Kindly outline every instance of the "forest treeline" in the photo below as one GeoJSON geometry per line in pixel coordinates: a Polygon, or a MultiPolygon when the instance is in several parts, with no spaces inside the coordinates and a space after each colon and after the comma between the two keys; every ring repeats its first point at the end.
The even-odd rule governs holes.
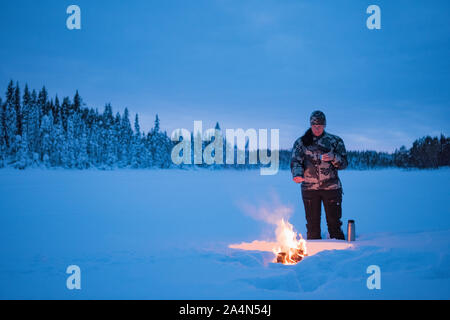
{"type": "MultiPolygon", "coordinates": [[[[27,85],[21,90],[18,83],[10,81],[4,98],[0,97],[0,167],[11,167],[22,169],[29,167],[55,167],[85,169],[94,167],[101,169],[128,168],[176,168],[171,159],[172,148],[178,142],[172,142],[166,131],[161,131],[159,118],[156,114],[154,125],[147,133],[140,129],[138,113],[136,113],[132,127],[128,108],[114,114],[111,104],[106,104],[102,112],[97,109],[86,107],[77,91],[72,99],[68,97],[50,97],[45,87],[38,91],[29,89],[27,85]]],[[[439,137],[426,136],[416,140],[408,150],[405,145],[391,153],[368,151],[348,151],[349,168],[358,169],[367,169],[387,167],[416,168],[436,168],[450,165],[450,139],[443,134],[439,137]]],[[[202,164],[194,166],[217,169],[224,168],[246,169],[251,168],[260,168],[259,164],[249,164],[249,151],[245,155],[245,164],[216,164],[212,165],[202,164]]],[[[288,169],[292,150],[279,150],[280,169],[288,169]]],[[[217,122],[216,128],[221,129],[217,122]]],[[[203,147],[208,143],[203,142],[203,147]]],[[[193,165],[181,165],[187,167],[193,165]]]]}

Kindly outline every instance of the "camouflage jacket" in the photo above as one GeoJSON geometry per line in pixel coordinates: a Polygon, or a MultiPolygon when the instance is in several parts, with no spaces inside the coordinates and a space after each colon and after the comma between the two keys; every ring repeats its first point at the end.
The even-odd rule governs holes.
{"type": "Polygon", "coordinates": [[[338,171],[346,168],[348,164],[347,159],[347,154],[343,140],[339,137],[328,133],[324,131],[320,137],[313,136],[313,141],[311,145],[307,146],[303,144],[302,138],[297,139],[294,144],[292,153],[290,166],[293,177],[299,176],[305,178],[302,184],[302,190],[329,190],[342,188],[341,182],[338,176],[338,171]],[[321,156],[329,151],[334,158],[332,161],[322,161],[321,156]]]}

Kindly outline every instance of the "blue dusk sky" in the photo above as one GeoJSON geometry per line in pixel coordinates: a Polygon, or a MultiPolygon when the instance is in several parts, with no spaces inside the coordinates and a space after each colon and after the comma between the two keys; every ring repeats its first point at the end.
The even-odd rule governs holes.
{"type": "Polygon", "coordinates": [[[178,127],[193,130],[193,120],[202,120],[204,129],[212,127],[218,120],[222,128],[255,128],[280,129],[280,147],[291,148],[293,143],[307,128],[310,113],[316,109],[325,111],[328,122],[327,131],[342,137],[348,150],[392,151],[402,145],[409,147],[415,139],[425,135],[450,134],[450,21],[450,0],[435,1],[285,0],[160,0],[106,1],[2,0],[0,4],[0,31],[1,35],[0,66],[0,89],[5,90],[10,79],[39,90],[45,84],[51,96],[73,96],[77,88],[86,105],[103,111],[105,103],[112,103],[114,113],[128,107],[133,121],[135,112],[139,114],[142,128],[146,131],[153,125],[155,114],[159,113],[162,128],[170,132],[178,127]],[[381,30],[369,30],[366,26],[366,7],[376,3],[381,9],[381,30]],[[67,6],[75,4],[81,8],[81,30],[67,30],[67,6]]]}

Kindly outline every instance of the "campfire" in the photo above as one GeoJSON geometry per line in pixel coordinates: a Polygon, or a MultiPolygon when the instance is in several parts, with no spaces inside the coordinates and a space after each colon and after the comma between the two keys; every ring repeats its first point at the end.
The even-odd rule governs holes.
{"type": "Polygon", "coordinates": [[[292,224],[282,219],[277,223],[276,233],[277,243],[277,247],[272,250],[275,254],[275,258],[273,262],[280,263],[288,265],[292,265],[300,262],[307,253],[306,241],[302,237],[300,233],[298,235],[294,232],[292,224]]]}
{"type": "Polygon", "coordinates": [[[230,244],[229,247],[235,249],[270,252],[276,256],[263,262],[279,263],[287,265],[294,265],[301,261],[306,255],[313,255],[319,251],[322,245],[317,243],[308,243],[309,251],[307,251],[307,241],[303,239],[300,233],[295,233],[293,225],[288,221],[293,211],[292,207],[281,204],[276,195],[273,195],[273,204],[266,203],[259,207],[248,205],[243,205],[243,210],[252,217],[257,220],[261,220],[265,222],[269,225],[275,227],[275,239],[265,240],[255,240],[249,243],[243,242],[239,244],[230,244]]]}
{"type": "Polygon", "coordinates": [[[293,226],[284,218],[270,219],[270,223],[276,226],[276,237],[275,241],[259,240],[255,240],[251,242],[244,242],[237,244],[230,244],[229,247],[234,249],[269,252],[275,254],[275,257],[270,261],[273,263],[281,263],[287,265],[294,265],[301,261],[306,256],[312,256],[325,250],[346,250],[354,247],[354,244],[346,241],[338,240],[317,240],[307,241],[302,238],[301,234],[297,234],[294,230],[293,226]]]}

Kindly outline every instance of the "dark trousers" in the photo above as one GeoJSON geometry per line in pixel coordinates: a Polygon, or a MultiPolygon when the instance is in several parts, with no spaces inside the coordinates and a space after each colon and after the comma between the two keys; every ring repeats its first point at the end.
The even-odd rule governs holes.
{"type": "Polygon", "coordinates": [[[330,238],[344,240],[345,238],[341,228],[342,222],[341,223],[342,211],[342,189],[337,189],[335,190],[302,190],[302,196],[304,205],[307,224],[306,223],[307,231],[307,239],[321,239],[321,203],[323,203],[325,209],[327,225],[330,238]]]}

